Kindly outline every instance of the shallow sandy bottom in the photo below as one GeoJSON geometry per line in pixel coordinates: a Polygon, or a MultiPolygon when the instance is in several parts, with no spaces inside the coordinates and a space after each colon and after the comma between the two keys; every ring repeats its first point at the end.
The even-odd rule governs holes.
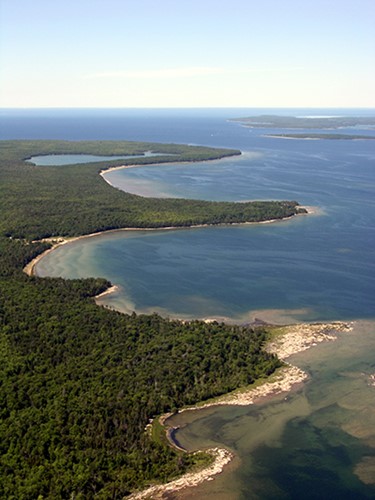
{"type": "MultiPolygon", "coordinates": [[[[303,324],[293,325],[279,328],[273,341],[269,343],[267,350],[278,355],[281,359],[285,360],[290,356],[308,349],[320,343],[335,340],[337,332],[346,333],[352,331],[353,325],[348,323],[303,324]]],[[[307,374],[298,367],[288,364],[262,384],[256,387],[251,387],[245,390],[239,390],[204,404],[182,409],[179,413],[201,409],[205,409],[220,405],[238,405],[242,406],[249,405],[278,394],[286,393],[307,379],[307,374]]],[[[158,485],[130,496],[131,500],[138,500],[150,498],[174,498],[177,492],[196,486],[212,479],[223,471],[234,457],[233,453],[223,448],[212,448],[207,450],[215,459],[212,465],[198,472],[187,474],[176,480],[164,485],[158,485]]],[[[167,425],[170,414],[160,417],[160,422],[165,425],[171,444],[175,444],[170,432],[173,428],[167,425]]]]}

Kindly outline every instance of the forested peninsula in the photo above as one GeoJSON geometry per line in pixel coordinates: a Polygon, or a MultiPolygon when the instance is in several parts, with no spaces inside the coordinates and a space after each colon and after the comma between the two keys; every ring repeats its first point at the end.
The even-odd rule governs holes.
{"type": "Polygon", "coordinates": [[[204,457],[178,453],[170,448],[162,436],[151,436],[144,430],[151,417],[225,393],[271,374],[282,363],[262,348],[268,334],[265,327],[237,326],[197,321],[184,322],[162,318],[157,315],[127,315],[97,306],[93,298],[111,285],[104,279],[66,280],[25,275],[23,267],[50,246],[43,238],[62,236],[76,236],[124,227],[137,228],[244,222],[285,218],[300,212],[297,202],[216,203],[191,200],[149,199],[122,192],[109,186],[99,175],[102,170],[123,164],[120,160],[65,166],[37,167],[23,161],[33,155],[80,153],[100,155],[136,155],[148,151],[176,155],[132,159],[131,164],[209,160],[240,153],[233,150],[128,142],[0,141],[0,148],[0,455],[0,497],[10,499],[62,498],[89,499],[121,498],[133,491],[156,481],[164,482],[180,474],[204,457]]]}

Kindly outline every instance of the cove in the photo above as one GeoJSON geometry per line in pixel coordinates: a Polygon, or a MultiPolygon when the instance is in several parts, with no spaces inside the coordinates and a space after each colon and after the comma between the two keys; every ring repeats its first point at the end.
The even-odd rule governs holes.
{"type": "Polygon", "coordinates": [[[119,291],[104,298],[102,303],[124,312],[159,313],[171,317],[232,319],[242,322],[251,322],[254,317],[285,321],[344,319],[372,316],[372,282],[365,267],[358,262],[353,273],[348,272],[348,266],[352,267],[351,252],[334,251],[327,253],[322,251],[326,246],[323,241],[316,239],[321,217],[308,216],[278,223],[248,226],[197,228],[184,230],[136,231],[115,232],[81,240],[60,247],[40,260],[36,267],[38,276],[62,276],[67,278],[101,276],[119,286],[119,291]],[[321,290],[322,281],[326,287],[321,290]]]}

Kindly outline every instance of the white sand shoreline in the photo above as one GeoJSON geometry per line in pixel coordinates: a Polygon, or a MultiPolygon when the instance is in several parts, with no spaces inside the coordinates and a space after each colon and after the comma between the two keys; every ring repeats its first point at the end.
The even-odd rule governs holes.
{"type": "MultiPolygon", "coordinates": [[[[280,328],[280,335],[276,336],[267,346],[268,351],[275,354],[284,361],[291,356],[317,345],[318,343],[336,340],[338,333],[351,332],[354,323],[342,322],[333,322],[331,323],[307,324],[298,324],[280,328]]],[[[290,392],[308,379],[308,374],[296,366],[287,363],[264,383],[255,387],[251,386],[244,391],[239,390],[215,399],[211,402],[181,409],[178,413],[202,409],[220,405],[248,405],[256,403],[278,394],[290,392]]],[[[214,462],[208,467],[196,472],[186,474],[180,478],[163,485],[155,485],[142,491],[134,493],[127,498],[133,500],[141,500],[163,498],[163,494],[197,486],[208,480],[212,480],[221,473],[234,457],[232,452],[223,448],[204,450],[214,457],[214,462]]],[[[168,420],[172,415],[166,414],[159,417],[159,421],[165,427],[168,439],[171,445],[181,451],[181,447],[174,441],[171,431],[173,427],[168,426],[168,420]]]]}
{"type": "Polygon", "coordinates": [[[113,285],[103,292],[95,296],[95,300],[101,299],[111,294],[116,293],[119,289],[119,287],[117,285],[113,285]]]}
{"type": "Polygon", "coordinates": [[[264,134],[266,135],[262,135],[262,137],[271,138],[281,139],[294,140],[324,140],[324,138],[318,137],[296,137],[284,135],[280,135],[264,134]]]}
{"type": "MultiPolygon", "coordinates": [[[[306,140],[310,141],[329,140],[342,140],[353,141],[370,140],[374,140],[375,138],[371,136],[365,137],[325,137],[322,135],[331,135],[329,133],[325,134],[321,134],[321,137],[309,136],[302,137],[289,135],[263,134],[262,137],[269,138],[281,139],[296,140],[306,140]]],[[[340,134],[336,134],[336,135],[340,136],[340,134]]],[[[332,128],[328,130],[333,130],[332,128]]]]}
{"type": "Polygon", "coordinates": [[[150,487],[143,491],[134,493],[127,497],[130,500],[151,500],[162,499],[166,493],[174,493],[179,490],[200,485],[204,481],[212,480],[217,475],[221,473],[226,465],[229,464],[234,457],[233,453],[223,448],[212,448],[204,451],[213,457],[213,462],[207,467],[201,471],[188,473],[178,479],[174,480],[169,483],[162,485],[155,485],[150,487]]]}
{"type": "Polygon", "coordinates": [[[108,184],[113,185],[105,178],[105,174],[115,171],[119,170],[135,168],[150,167],[168,166],[177,165],[185,165],[197,163],[205,163],[216,162],[229,159],[230,158],[242,157],[245,153],[241,150],[240,154],[234,154],[218,158],[203,160],[193,160],[164,162],[132,164],[121,165],[113,167],[110,167],[106,169],[102,169],[99,173],[104,179],[108,184]]]}

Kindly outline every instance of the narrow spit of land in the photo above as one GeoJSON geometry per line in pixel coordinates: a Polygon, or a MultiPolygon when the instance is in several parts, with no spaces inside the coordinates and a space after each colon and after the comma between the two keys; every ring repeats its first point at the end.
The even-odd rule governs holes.
{"type": "MultiPolygon", "coordinates": [[[[273,332],[273,338],[266,346],[267,351],[276,355],[285,362],[285,366],[279,369],[267,380],[260,384],[236,391],[196,406],[181,409],[178,413],[193,411],[220,405],[235,405],[244,406],[258,403],[277,394],[286,393],[296,388],[308,378],[308,374],[299,368],[288,363],[287,359],[291,356],[308,349],[322,342],[332,341],[336,340],[338,334],[347,333],[353,330],[354,323],[334,322],[335,323],[299,324],[272,328],[273,332]]],[[[131,500],[139,500],[163,498],[164,494],[177,492],[183,489],[197,486],[221,473],[234,457],[232,452],[224,448],[213,448],[205,450],[212,458],[212,463],[200,470],[185,475],[178,479],[163,485],[155,485],[147,489],[129,496],[131,500]]],[[[180,445],[174,439],[175,428],[169,425],[168,421],[172,415],[170,413],[159,417],[159,422],[165,427],[166,435],[171,445],[181,451],[180,445]]]]}
{"type": "Polygon", "coordinates": [[[266,134],[265,137],[275,138],[280,139],[289,139],[312,140],[375,140],[375,136],[366,135],[342,134],[315,133],[301,134],[295,133],[285,133],[281,134],[266,134]]]}

